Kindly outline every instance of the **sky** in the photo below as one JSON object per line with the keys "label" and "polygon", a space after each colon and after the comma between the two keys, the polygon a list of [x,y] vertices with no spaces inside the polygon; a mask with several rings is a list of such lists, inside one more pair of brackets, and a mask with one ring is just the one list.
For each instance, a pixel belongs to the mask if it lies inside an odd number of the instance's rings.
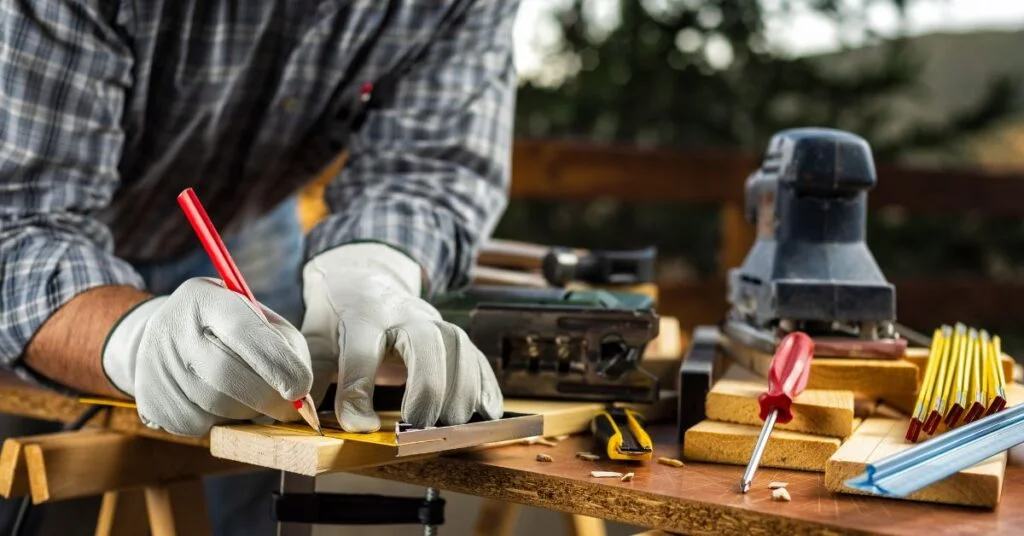
{"label": "sky", "polygon": [[[969,31],[983,29],[1024,30],[1024,0],[920,0],[912,2],[908,17],[911,34],[930,33],[940,31]],[[514,29],[516,61],[520,72],[527,76],[537,71],[540,65],[539,48],[557,38],[557,30],[547,15],[553,7],[566,4],[566,0],[522,0]],[[824,18],[808,12],[798,14],[785,20],[774,20],[769,23],[769,38],[774,45],[790,53],[798,55],[817,53],[834,50],[841,41],[834,29]],[[896,14],[891,8],[876,7],[869,13],[873,26],[892,31],[896,26]],[[616,0],[591,0],[599,16],[613,16]],[[767,5],[777,4],[778,0],[764,0]],[[863,0],[845,0],[857,4]]]}

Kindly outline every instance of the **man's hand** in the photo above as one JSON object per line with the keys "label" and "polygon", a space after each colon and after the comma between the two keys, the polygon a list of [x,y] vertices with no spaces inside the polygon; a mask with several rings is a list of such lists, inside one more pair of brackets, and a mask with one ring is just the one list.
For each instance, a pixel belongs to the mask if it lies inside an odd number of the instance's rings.
{"label": "man's hand", "polygon": [[491,367],[463,330],[443,320],[437,310],[421,298],[421,267],[409,257],[384,244],[362,243],[343,246],[323,253],[309,261],[303,270],[306,313],[302,328],[317,372],[313,396],[320,399],[334,375],[322,371],[336,367],[338,385],[334,409],[342,428],[351,432],[366,432],[379,430],[380,422],[372,406],[374,382],[378,367],[387,354],[394,352],[404,361],[408,374],[401,412],[402,420],[418,427],[465,423],[476,413],[487,419],[501,418],[503,410],[503,399]]}
{"label": "man's hand", "polygon": [[309,393],[314,378],[305,339],[298,330],[270,309],[260,306],[267,320],[262,319],[253,304],[243,296],[225,288],[220,281],[196,277],[185,282],[171,294],[146,301],[125,315],[112,331],[104,347],[102,361],[104,371],[117,388],[135,399],[139,416],[148,426],[187,436],[203,436],[215,424],[235,420],[246,420],[266,415],[285,422],[299,417],[291,402]]}

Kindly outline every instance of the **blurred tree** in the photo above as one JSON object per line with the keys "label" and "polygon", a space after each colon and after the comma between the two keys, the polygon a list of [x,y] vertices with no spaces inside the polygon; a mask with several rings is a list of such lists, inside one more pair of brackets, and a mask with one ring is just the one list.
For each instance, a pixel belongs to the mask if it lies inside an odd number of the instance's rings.
{"label": "blurred tree", "polygon": [[[885,37],[869,23],[868,11],[881,5],[890,6],[902,19],[911,0],[865,0],[859,3],[836,0],[575,0],[556,12],[561,38],[544,53],[547,69],[561,71],[560,83],[552,87],[528,80],[519,90],[517,128],[520,135],[542,137],[572,137],[646,145],[725,146],[760,151],[772,133],[783,128],[806,125],[831,126],[856,132],[869,140],[880,159],[893,159],[906,152],[946,147],[992,126],[1014,109],[1015,86],[1004,78],[995,79],[973,106],[941,121],[909,122],[892,108],[901,104],[895,97],[920,94],[921,59],[914,54],[902,32]],[[792,57],[774,48],[768,41],[768,24],[808,10],[830,19],[838,34],[860,47],[879,45],[878,53],[862,61],[836,61],[837,57]],[[595,17],[595,6],[617,6],[616,17]]]}
{"label": "blurred tree", "polygon": [[[558,38],[537,50],[544,58],[544,75],[523,81],[518,94],[516,127],[519,137],[574,138],[648,146],[725,147],[761,152],[773,132],[795,126],[829,126],[856,132],[869,140],[879,161],[924,153],[955,158],[964,141],[990,128],[1015,111],[1016,85],[1008,78],[994,78],[971,106],[940,117],[915,117],[904,110],[925,92],[920,75],[923,63],[902,28],[910,3],[939,3],[943,0],[567,0],[554,8]],[[624,205],[611,199],[582,203],[512,202],[496,234],[557,244],[603,248],[657,244],[663,260],[662,277],[668,280],[715,272],[719,221],[713,208]],[[940,221],[915,225],[893,218],[870,222],[869,240],[885,270],[914,273],[943,267],[992,274],[992,252],[980,251],[977,238],[991,227]],[[799,57],[782,52],[768,37],[786,29],[792,16],[810,11],[830,20],[845,49],[872,47],[873,53]],[[883,33],[872,24],[871,9],[892,9],[900,22],[898,31]],[[939,241],[915,255],[907,254],[907,244],[921,244],[920,237],[944,234],[966,245],[967,251]]]}

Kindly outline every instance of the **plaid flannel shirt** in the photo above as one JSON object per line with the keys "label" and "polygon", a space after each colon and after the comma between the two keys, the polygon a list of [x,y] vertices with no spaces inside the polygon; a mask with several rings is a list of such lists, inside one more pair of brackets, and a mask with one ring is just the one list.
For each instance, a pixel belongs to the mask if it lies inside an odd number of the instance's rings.
{"label": "plaid flannel shirt", "polygon": [[[184,188],[193,186],[224,235],[236,233],[303,186],[344,149],[350,153],[344,169],[324,193],[331,214],[306,236],[307,258],[353,240],[377,240],[397,246],[422,264],[435,292],[465,283],[479,241],[492,231],[507,201],[515,84],[511,29],[517,2],[501,0],[246,0],[40,0],[0,3],[0,364],[30,377],[18,359],[36,330],[60,305],[89,288],[110,284],[144,286],[129,262],[159,261],[193,250],[198,245],[174,198]],[[374,84],[368,105],[361,96],[367,82]]]}

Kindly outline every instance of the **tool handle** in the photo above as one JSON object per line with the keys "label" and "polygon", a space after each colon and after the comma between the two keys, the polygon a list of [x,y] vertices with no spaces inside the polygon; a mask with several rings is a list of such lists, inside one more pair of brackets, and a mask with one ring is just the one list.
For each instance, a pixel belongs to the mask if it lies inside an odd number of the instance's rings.
{"label": "tool handle", "polygon": [[780,341],[770,366],[768,390],[759,397],[760,417],[764,421],[772,410],[778,410],[777,422],[784,424],[792,420],[791,406],[794,399],[805,389],[808,382],[814,350],[814,343],[810,336],[802,332],[792,332]]}

